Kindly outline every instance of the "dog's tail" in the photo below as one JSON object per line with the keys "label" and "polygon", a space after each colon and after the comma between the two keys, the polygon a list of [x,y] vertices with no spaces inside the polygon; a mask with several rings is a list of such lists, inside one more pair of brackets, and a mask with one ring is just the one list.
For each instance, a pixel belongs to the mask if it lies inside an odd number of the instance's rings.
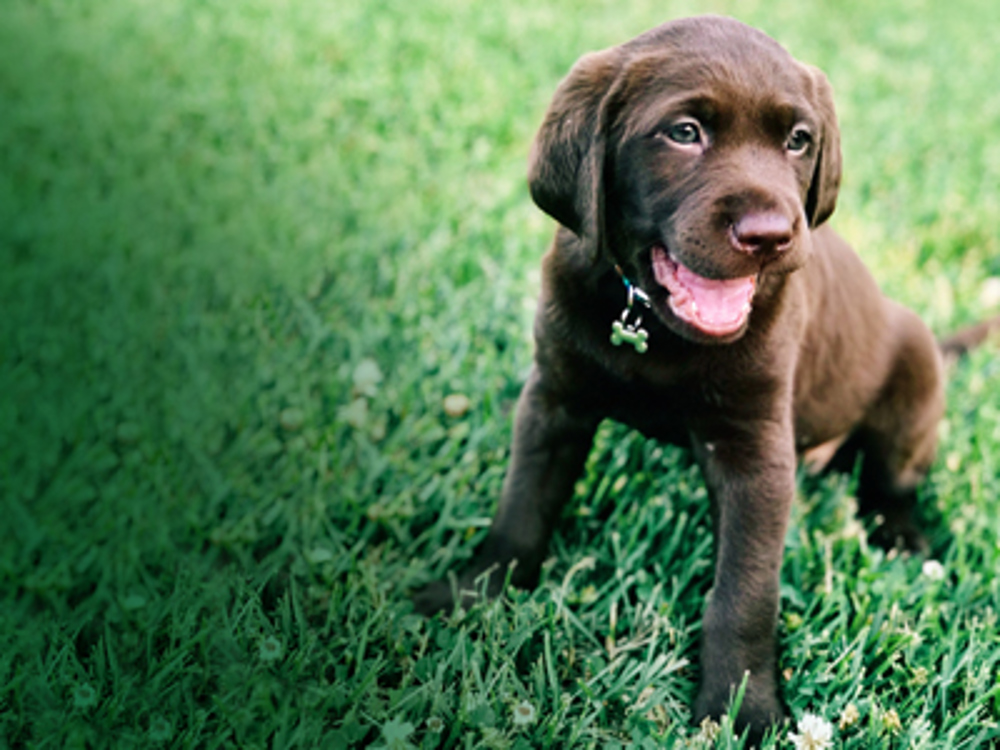
{"label": "dog's tail", "polygon": [[960,330],[953,334],[939,341],[940,350],[946,362],[953,362],[984,342],[993,335],[1000,335],[1000,315]]}

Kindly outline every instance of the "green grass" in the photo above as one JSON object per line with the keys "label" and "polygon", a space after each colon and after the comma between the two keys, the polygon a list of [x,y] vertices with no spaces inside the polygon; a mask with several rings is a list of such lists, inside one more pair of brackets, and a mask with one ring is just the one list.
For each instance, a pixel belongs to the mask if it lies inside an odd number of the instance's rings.
{"label": "green grass", "polygon": [[[514,402],[529,364],[531,309],[551,222],[532,206],[524,182],[526,150],[554,86],[578,55],[622,41],[668,18],[706,11],[736,14],[827,71],[835,88],[844,138],[846,179],[834,225],[859,248],[885,287],[943,333],[989,312],[986,279],[1000,275],[1000,50],[994,41],[1000,8],[993,0],[746,3],[733,0],[465,3],[458,0],[263,0],[157,3],[134,0],[6,0],[0,9],[0,562],[0,747],[605,747],[697,744],[688,709],[696,685],[698,625],[712,571],[705,489],[687,453],[655,445],[613,424],[602,428],[538,589],[442,623],[413,616],[407,593],[467,556],[485,532],[503,478]],[[923,497],[944,579],[923,575],[919,559],[889,558],[868,547],[855,522],[849,479],[801,485],[783,570],[781,646],[784,694],[796,718],[811,710],[835,723],[850,703],[861,718],[836,736],[839,747],[983,747],[997,738],[1000,715],[1000,359],[995,348],[978,352],[952,374],[941,454]],[[442,400],[452,393],[470,398],[468,413],[448,417]],[[515,725],[514,708],[530,702],[535,721]]]}

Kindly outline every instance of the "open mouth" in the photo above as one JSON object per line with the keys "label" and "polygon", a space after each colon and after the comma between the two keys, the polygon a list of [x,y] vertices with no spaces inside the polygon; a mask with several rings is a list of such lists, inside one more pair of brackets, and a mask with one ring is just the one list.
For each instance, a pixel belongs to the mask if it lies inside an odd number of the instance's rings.
{"label": "open mouth", "polygon": [[722,280],[710,279],[699,275],[671,257],[663,246],[654,246],[651,253],[652,267],[656,281],[669,292],[667,303],[675,316],[704,334],[717,337],[727,336],[739,331],[745,326],[752,308],[752,301],[756,286],[756,276]]}

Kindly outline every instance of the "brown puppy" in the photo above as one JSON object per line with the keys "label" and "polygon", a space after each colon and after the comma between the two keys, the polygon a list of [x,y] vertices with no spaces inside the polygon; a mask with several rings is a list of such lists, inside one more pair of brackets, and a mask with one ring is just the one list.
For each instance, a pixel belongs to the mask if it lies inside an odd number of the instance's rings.
{"label": "brown puppy", "polygon": [[[579,475],[599,421],[610,416],[662,440],[692,446],[711,496],[717,538],[714,589],[705,613],[696,719],[723,714],[734,688],[750,673],[739,719],[757,737],[784,713],[777,692],[775,637],[783,543],[795,482],[797,455],[825,443],[840,447],[841,456],[862,449],[861,509],[881,514],[884,542],[919,549],[924,542],[910,519],[915,487],[932,462],[943,405],[941,353],[932,335],[914,314],[884,297],[852,249],[824,224],[834,210],[841,173],[839,138],[830,86],[821,72],[799,63],[771,38],[731,19],[704,17],[665,24],[621,46],[582,57],[559,87],[533,146],[529,179],[534,201],[561,224],[544,262],[542,293],[535,324],[536,361],[517,408],[512,461],[489,537],[468,570],[457,580],[462,604],[472,600],[476,577],[486,574],[488,594],[499,594],[510,562],[515,586],[535,586],[555,522]],[[430,613],[455,606],[451,585],[439,581],[416,595],[417,609]]]}

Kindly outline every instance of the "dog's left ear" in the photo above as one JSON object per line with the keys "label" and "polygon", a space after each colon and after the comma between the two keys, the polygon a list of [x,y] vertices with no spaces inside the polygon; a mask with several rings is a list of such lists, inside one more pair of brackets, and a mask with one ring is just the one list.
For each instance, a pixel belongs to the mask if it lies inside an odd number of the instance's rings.
{"label": "dog's left ear", "polygon": [[606,100],[621,69],[621,52],[618,47],[587,54],[576,63],[557,89],[533,144],[529,160],[528,182],[532,197],[540,208],[587,242],[587,246],[596,254],[600,253],[603,237],[603,210],[604,114]]}
{"label": "dog's left ear", "polygon": [[839,129],[837,121],[831,85],[825,75],[819,70],[810,66],[804,66],[812,82],[812,97],[821,119],[821,132],[819,140],[819,153],[806,201],[806,214],[813,229],[820,226],[831,216],[835,208],[841,180],[842,164]]}

